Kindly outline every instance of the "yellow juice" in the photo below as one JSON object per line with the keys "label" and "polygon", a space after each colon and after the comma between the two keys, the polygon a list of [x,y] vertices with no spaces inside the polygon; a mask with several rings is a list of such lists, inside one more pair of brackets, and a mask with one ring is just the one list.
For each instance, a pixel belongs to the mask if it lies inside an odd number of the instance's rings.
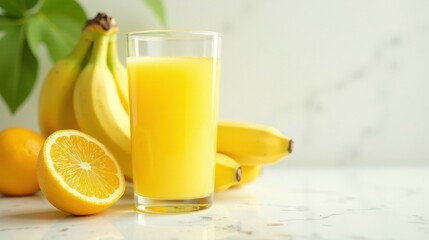
{"label": "yellow juice", "polygon": [[130,89],[130,98],[132,115],[131,122],[132,150],[134,192],[145,197],[172,199],[189,199],[207,196],[213,192],[214,184],[214,159],[216,147],[217,114],[219,71],[219,60],[208,57],[129,57],[127,61]]}

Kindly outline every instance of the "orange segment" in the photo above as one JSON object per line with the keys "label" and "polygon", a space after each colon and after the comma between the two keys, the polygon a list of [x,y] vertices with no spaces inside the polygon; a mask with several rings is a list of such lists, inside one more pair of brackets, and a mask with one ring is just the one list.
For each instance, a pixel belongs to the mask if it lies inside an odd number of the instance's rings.
{"label": "orange segment", "polygon": [[119,166],[110,152],[97,140],[79,131],[73,130],[62,130],[54,133],[46,139],[45,143],[39,156],[38,169],[38,175],[40,187],[49,202],[59,209],[63,211],[78,215],[85,215],[99,212],[113,205],[123,194],[125,190],[125,181]]}
{"label": "orange segment", "polygon": [[110,157],[96,144],[78,136],[72,136],[68,137],[59,137],[53,145],[52,145],[50,154],[52,159],[54,168],[55,170],[71,188],[76,190],[80,193],[90,197],[105,198],[109,196],[119,185],[119,179],[115,176],[117,173],[114,163]]}

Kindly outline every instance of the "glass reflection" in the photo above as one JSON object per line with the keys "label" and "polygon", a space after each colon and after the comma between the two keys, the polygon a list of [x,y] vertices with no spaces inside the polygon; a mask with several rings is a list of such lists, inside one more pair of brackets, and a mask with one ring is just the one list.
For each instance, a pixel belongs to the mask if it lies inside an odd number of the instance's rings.
{"label": "glass reflection", "polygon": [[215,229],[213,219],[204,215],[196,214],[182,215],[184,214],[174,215],[153,215],[135,212],[135,221],[133,235],[134,239],[144,238],[147,239],[162,239],[174,237],[174,239],[190,239],[213,240],[215,239]]}

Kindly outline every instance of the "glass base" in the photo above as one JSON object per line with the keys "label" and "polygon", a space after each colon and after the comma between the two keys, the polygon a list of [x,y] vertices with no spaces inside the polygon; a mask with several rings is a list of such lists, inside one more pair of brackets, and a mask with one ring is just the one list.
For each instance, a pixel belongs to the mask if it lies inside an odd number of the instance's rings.
{"label": "glass base", "polygon": [[212,205],[213,201],[213,195],[211,194],[207,196],[200,198],[192,199],[170,200],[161,199],[144,197],[136,194],[134,194],[135,203],[135,207],[137,211],[148,213],[167,214],[173,214],[186,213],[198,211],[203,210],[208,208]]}

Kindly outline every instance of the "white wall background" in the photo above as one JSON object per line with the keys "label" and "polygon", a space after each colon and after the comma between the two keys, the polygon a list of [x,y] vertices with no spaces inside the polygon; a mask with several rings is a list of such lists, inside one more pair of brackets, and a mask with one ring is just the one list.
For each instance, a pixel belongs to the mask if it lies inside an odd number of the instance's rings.
{"label": "white wall background", "polygon": [[[223,53],[220,112],[220,118],[242,120],[271,125],[295,139],[296,145],[295,153],[281,164],[342,164],[429,163],[429,0],[264,0],[164,0],[166,5],[169,27],[219,31],[223,33]],[[104,11],[116,18],[121,30],[120,55],[125,63],[124,43],[126,31],[161,28],[157,21],[140,0],[81,1],[91,18],[99,11]],[[14,125],[26,126],[37,130],[37,100],[41,82],[51,63],[44,61],[36,89],[16,115],[11,116],[3,102],[0,102],[0,129]]]}

